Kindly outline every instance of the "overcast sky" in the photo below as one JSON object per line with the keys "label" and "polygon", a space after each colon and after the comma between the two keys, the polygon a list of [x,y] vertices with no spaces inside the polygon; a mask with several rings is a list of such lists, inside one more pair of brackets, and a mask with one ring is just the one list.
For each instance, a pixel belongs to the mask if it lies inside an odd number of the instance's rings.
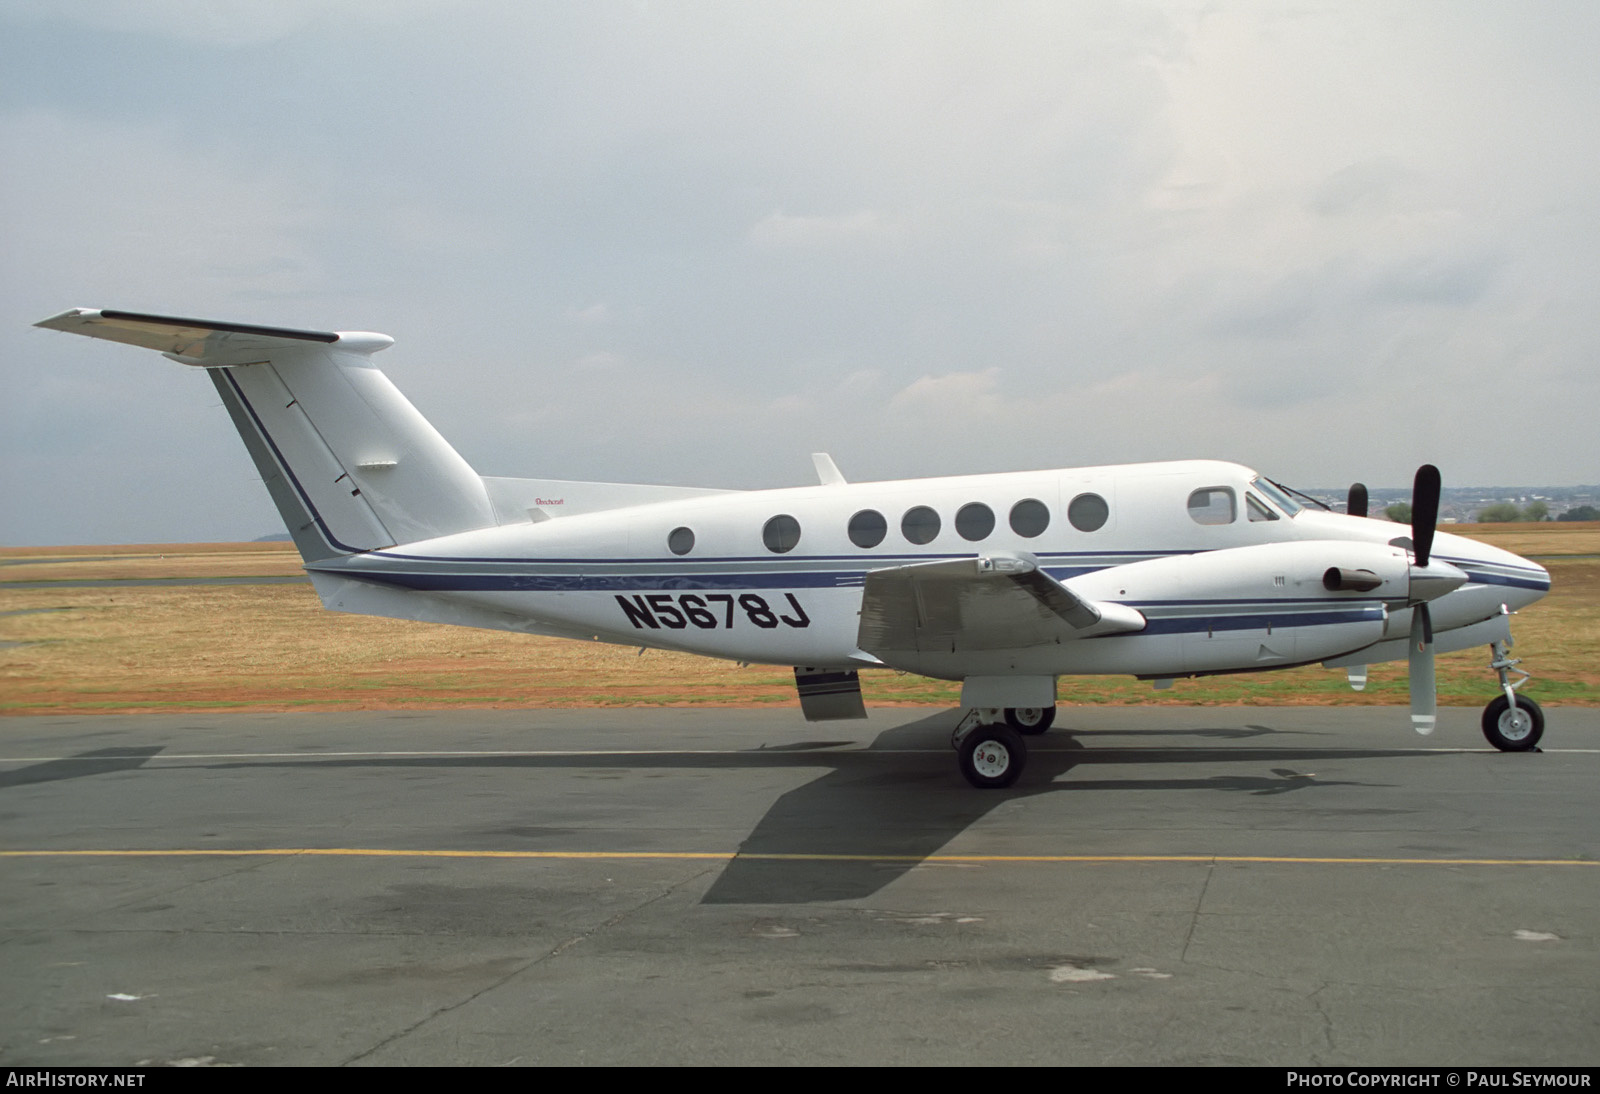
{"label": "overcast sky", "polygon": [[1447,485],[1600,482],[1600,4],[1570,3],[851,3],[204,2],[200,0],[0,0],[0,541],[11,545],[242,539],[278,530],[277,516],[206,378],[150,352],[31,328],[30,323],[76,305],[312,328],[384,331],[398,340],[376,360],[481,473],[752,487],[814,482],[809,452],[829,450],[848,478],[867,479],[1189,457],[1238,459],[1290,484],[1405,484],[1420,461],[1440,464]]}

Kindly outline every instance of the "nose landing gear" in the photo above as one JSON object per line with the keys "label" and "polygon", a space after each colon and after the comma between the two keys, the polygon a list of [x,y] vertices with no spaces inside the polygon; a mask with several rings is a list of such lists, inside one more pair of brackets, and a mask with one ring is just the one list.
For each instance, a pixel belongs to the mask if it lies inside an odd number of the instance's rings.
{"label": "nose landing gear", "polygon": [[[1481,723],[1483,734],[1491,745],[1502,751],[1535,751],[1544,729],[1544,718],[1540,706],[1532,699],[1517,696],[1516,691],[1531,675],[1515,667],[1522,659],[1509,657],[1511,640],[1493,642],[1490,647],[1492,659],[1488,667],[1497,673],[1503,693],[1485,706]],[[1516,672],[1519,679],[1511,681],[1511,672]]]}

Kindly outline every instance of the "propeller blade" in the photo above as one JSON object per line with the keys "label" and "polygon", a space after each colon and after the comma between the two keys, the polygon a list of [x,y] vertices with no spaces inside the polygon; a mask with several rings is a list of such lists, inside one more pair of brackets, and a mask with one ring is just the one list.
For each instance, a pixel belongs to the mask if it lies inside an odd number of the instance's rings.
{"label": "propeller blade", "polygon": [[1409,683],[1412,726],[1419,735],[1432,734],[1436,724],[1436,689],[1434,655],[1434,639],[1428,605],[1424,603],[1414,606],[1409,639]]}
{"label": "propeller blade", "polygon": [[1349,489],[1347,503],[1347,514],[1367,518],[1369,510],[1369,500],[1367,487],[1362,483],[1358,482],[1351,485]]}
{"label": "propeller blade", "polygon": [[1412,506],[1412,538],[1418,566],[1427,567],[1430,558],[1437,520],[1441,489],[1441,478],[1439,470],[1434,465],[1426,464],[1418,469],[1414,482]]}

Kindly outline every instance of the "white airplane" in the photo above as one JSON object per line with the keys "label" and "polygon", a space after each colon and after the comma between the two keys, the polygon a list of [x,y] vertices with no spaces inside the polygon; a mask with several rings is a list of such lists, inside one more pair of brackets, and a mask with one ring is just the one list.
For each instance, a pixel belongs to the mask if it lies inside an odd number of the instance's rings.
{"label": "white airplane", "polygon": [[1347,515],[1307,508],[1270,480],[1232,462],[1185,461],[849,484],[826,454],[814,455],[819,485],[747,491],[479,476],[370,360],[394,341],[385,334],[297,330],[78,308],[36,325],[146,347],[208,372],[285,522],[323,605],[334,610],[675,650],[746,662],[793,665],[802,710],[809,720],[864,717],[858,671],[885,668],[962,682],[963,717],[953,739],[963,775],[978,788],[1012,785],[1027,762],[1023,734],[1043,733],[1053,721],[1058,675],[1131,674],[1165,687],[1178,677],[1260,671],[1312,663],[1345,668],[1358,691],[1372,662],[1409,660],[1413,727],[1428,734],[1435,724],[1434,654],[1488,644],[1501,691],[1483,712],[1483,734],[1499,750],[1532,750],[1544,731],[1541,708],[1515,690],[1529,678],[1510,656],[1510,615],[1549,591],[1547,571],[1509,552],[1435,530],[1441,480],[1431,465],[1417,472],[1409,537],[1392,523],[1366,519],[1366,488],[1354,486]]}

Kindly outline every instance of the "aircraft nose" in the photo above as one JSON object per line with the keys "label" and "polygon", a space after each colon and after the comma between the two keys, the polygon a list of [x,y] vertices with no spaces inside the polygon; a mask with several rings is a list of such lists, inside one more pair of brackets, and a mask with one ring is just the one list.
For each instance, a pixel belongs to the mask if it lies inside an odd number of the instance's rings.
{"label": "aircraft nose", "polygon": [[1520,570],[1508,592],[1508,605],[1513,608],[1519,608],[1532,604],[1547,595],[1551,587],[1551,581],[1549,573],[1542,565],[1519,556],[1514,556]]}
{"label": "aircraft nose", "polygon": [[1541,596],[1549,591],[1551,584],[1549,573],[1544,567],[1536,563],[1529,561],[1525,563],[1529,566],[1531,572],[1535,575],[1534,580],[1540,586],[1538,590]]}

